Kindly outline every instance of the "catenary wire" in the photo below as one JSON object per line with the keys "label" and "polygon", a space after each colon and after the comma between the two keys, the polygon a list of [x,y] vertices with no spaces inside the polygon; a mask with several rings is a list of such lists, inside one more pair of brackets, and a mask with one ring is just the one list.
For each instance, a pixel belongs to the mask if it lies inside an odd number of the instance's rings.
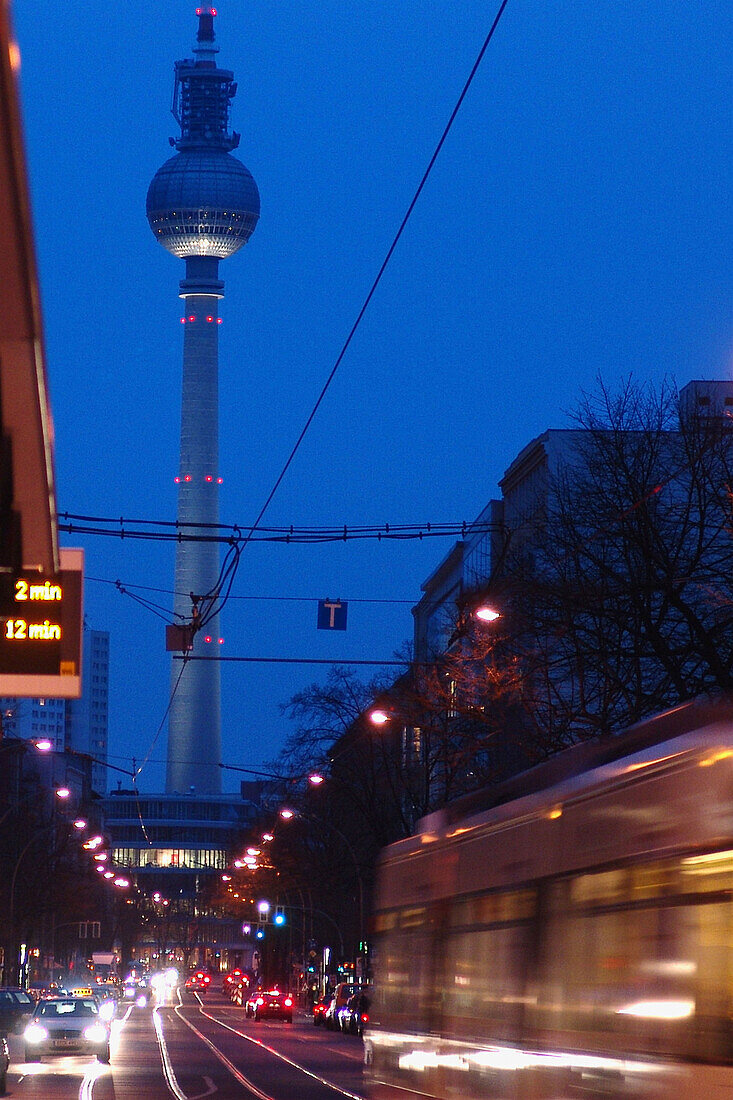
{"label": "catenary wire", "polygon": [[245,545],[257,528],[287,472],[329,388],[376,291],[451,129],[509,0],[502,0],[489,31],[480,49],[472,68],[411,201],[386,255],[321,391],[285,463],[249,532]]}

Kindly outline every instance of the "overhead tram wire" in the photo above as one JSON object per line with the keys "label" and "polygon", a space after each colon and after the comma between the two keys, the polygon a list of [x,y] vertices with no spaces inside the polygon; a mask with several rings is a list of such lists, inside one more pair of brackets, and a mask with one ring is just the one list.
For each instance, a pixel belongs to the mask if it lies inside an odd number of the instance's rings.
{"label": "overhead tram wire", "polygon": [[74,535],[97,535],[126,539],[168,542],[214,541],[240,551],[250,541],[300,545],[374,539],[380,541],[420,540],[443,537],[465,538],[469,534],[483,534],[503,526],[495,521],[404,524],[353,525],[314,527],[287,527],[257,528],[257,534],[243,535],[240,525],[184,523],[175,521],[87,516],[65,512],[60,515],[69,522],[59,523],[59,530]]}
{"label": "overhead tram wire", "polygon": [[[135,589],[139,591],[152,592],[164,595],[175,595],[177,591],[153,586],[130,583],[87,575],[85,581],[115,586],[125,594],[131,594],[130,590]],[[250,595],[229,595],[231,601],[243,600],[266,602],[302,602],[311,604],[319,600],[320,596]],[[414,605],[415,599],[353,597],[344,595],[343,599],[351,603],[410,605]],[[150,603],[150,607],[157,607],[161,610],[165,610],[162,606]]]}
{"label": "overhead tram wire", "polygon": [[341,364],[382,278],[451,129],[509,0],[501,0],[500,6],[452,112],[393,240],[329,375],[285,463],[249,532],[244,544],[249,542],[282,482]]}

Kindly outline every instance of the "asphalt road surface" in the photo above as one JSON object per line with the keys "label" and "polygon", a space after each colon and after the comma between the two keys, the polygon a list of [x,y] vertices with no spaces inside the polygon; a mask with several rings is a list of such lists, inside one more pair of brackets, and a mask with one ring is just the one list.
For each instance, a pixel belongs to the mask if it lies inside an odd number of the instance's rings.
{"label": "asphalt road surface", "polygon": [[6,1096],[19,1100],[170,1100],[171,1095],[180,1100],[303,1100],[364,1099],[362,1040],[313,1027],[310,1018],[297,1013],[292,1023],[244,1020],[244,1011],[213,992],[204,996],[175,993],[168,1003],[143,1008],[121,1004],[113,1025],[111,1065],[103,1065],[90,1058],[50,1057],[39,1063],[23,1063],[23,1043],[19,1036],[10,1036],[11,1059]]}

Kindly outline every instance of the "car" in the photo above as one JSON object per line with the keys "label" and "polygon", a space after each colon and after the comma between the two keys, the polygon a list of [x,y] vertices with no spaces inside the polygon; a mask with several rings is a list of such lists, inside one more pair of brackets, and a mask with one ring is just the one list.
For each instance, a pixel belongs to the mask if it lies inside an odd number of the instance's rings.
{"label": "car", "polygon": [[65,996],[42,999],[37,1005],[23,1033],[25,1062],[36,1062],[47,1056],[82,1054],[94,1054],[100,1062],[106,1063],[110,1062],[110,1023],[101,1016],[96,999],[92,997]]}
{"label": "car", "polygon": [[192,992],[206,992],[211,986],[212,979],[210,974],[201,970],[192,974],[186,979],[185,986],[186,990]]}
{"label": "car", "polygon": [[22,1030],[23,1025],[32,1014],[35,1003],[33,999],[25,990],[14,987],[1,987],[0,992],[0,1034],[8,1034]]}
{"label": "car", "polygon": [[361,989],[357,984],[343,982],[336,985],[335,989],[332,995],[332,999],[325,1012],[323,1018],[323,1022],[326,1027],[330,1029],[337,1029],[339,1026],[339,1012],[346,1004],[350,997]]}
{"label": "car", "polygon": [[314,1003],[312,1011],[313,1015],[313,1022],[314,1026],[320,1026],[323,1022],[324,1015],[330,1004],[333,998],[326,997]]}
{"label": "car", "polygon": [[6,1096],[7,1080],[7,1072],[9,1065],[9,1047],[7,1037],[3,1035],[0,1038],[0,1096]]}
{"label": "car", "polygon": [[288,1023],[292,1023],[293,1017],[293,997],[274,988],[268,991],[259,990],[254,992],[247,1000],[245,1006],[245,1016],[251,1018],[256,1022],[262,1019],[280,1019]]}
{"label": "car", "polygon": [[362,990],[355,993],[339,1011],[338,1016],[339,1029],[344,1033],[361,1036],[369,1019],[368,1011],[369,1007],[369,999],[365,992]]}

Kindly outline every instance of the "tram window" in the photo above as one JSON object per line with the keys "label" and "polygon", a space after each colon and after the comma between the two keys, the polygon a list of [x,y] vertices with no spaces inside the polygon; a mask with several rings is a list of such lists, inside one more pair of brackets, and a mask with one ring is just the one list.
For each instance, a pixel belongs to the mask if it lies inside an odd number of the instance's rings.
{"label": "tram window", "polygon": [[537,1009],[530,1014],[536,1027],[566,1034],[568,1041],[596,1049],[659,1054],[698,1060],[727,1061],[733,1060],[733,908],[728,901],[718,904],[685,904],[682,897],[603,909],[573,906],[570,898],[577,895],[567,882],[557,882],[548,889],[548,918],[542,945]]}
{"label": "tram window", "polygon": [[733,851],[728,851],[710,853],[681,859],[681,886],[684,892],[733,891]]}
{"label": "tram window", "polygon": [[480,895],[461,900],[452,905],[449,915],[449,922],[452,927],[463,927],[529,919],[534,916],[536,905],[536,892],[530,889],[515,891],[506,891]]}
{"label": "tram window", "polygon": [[431,936],[420,932],[401,933],[393,932],[378,937],[375,947],[375,971],[378,977],[373,990],[370,1012],[372,1019],[395,1026],[402,1026],[412,1030],[428,1029],[433,1010],[433,1001],[435,954],[434,942]]}
{"label": "tram window", "polygon": [[498,1040],[518,1037],[526,994],[527,970],[531,956],[530,943],[530,925],[516,925],[453,933],[446,937],[443,961],[441,1027],[447,1034],[492,1037]]}
{"label": "tram window", "polygon": [[391,930],[395,928],[397,924],[397,912],[393,910],[391,911],[376,913],[374,920],[374,929],[375,933],[383,933]]}

